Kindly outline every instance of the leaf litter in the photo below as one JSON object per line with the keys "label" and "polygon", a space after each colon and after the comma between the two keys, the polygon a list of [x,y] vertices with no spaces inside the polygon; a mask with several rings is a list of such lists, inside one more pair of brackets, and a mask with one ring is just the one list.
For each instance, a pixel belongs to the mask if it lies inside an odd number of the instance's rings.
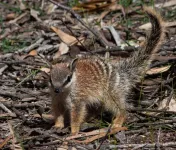
{"label": "leaf litter", "polygon": [[[113,63],[117,63],[119,59],[126,59],[137,49],[137,45],[142,46],[144,40],[136,40],[144,38],[145,31],[150,27],[145,20],[138,4],[133,3],[129,4],[112,0],[107,1],[101,0],[92,0],[85,2],[80,1],[76,3],[72,7],[80,16],[81,20],[86,20],[84,25],[79,20],[68,14],[72,12],[71,7],[69,11],[63,6],[70,6],[72,2],[60,1],[61,7],[55,5],[49,2],[43,0],[39,2],[33,0],[29,1],[13,0],[9,1],[3,0],[0,6],[0,40],[0,133],[0,149],[57,149],[61,148],[84,149],[137,149],[142,148],[155,149],[155,147],[173,150],[176,146],[176,106],[175,79],[176,71],[175,67],[176,63],[176,46],[175,48],[176,38],[175,22],[172,18],[173,14],[167,14],[167,8],[174,11],[176,5],[175,1],[168,1],[160,0],[156,1],[154,5],[160,8],[162,13],[169,18],[164,19],[170,23],[166,23],[168,37],[156,55],[156,59],[153,61],[142,82],[138,83],[128,100],[135,106],[129,110],[129,115],[124,126],[129,129],[123,128],[120,133],[109,132],[108,126],[110,122],[108,119],[110,115],[106,112],[94,119],[90,119],[87,124],[84,124],[79,135],[75,136],[71,136],[69,127],[62,129],[55,129],[51,109],[51,100],[48,89],[47,82],[48,82],[47,75],[50,71],[50,65],[54,63],[66,62],[70,63],[74,60],[76,56],[93,55],[98,55],[103,58],[110,59]],[[104,45],[113,45],[113,48],[109,49]],[[108,28],[113,29],[113,35],[111,32]],[[119,45],[117,40],[121,41]]]}

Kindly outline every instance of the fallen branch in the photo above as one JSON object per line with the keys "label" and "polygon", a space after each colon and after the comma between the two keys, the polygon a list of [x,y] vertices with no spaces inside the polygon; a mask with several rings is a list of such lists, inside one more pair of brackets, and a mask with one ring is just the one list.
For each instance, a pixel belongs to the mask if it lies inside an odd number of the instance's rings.
{"label": "fallen branch", "polygon": [[164,121],[156,122],[142,123],[136,123],[133,125],[140,126],[148,126],[157,125],[170,124],[176,123],[176,120],[171,120],[173,121],[169,120],[168,121],[166,120]]}
{"label": "fallen branch", "polygon": [[2,103],[0,101],[0,108],[7,112],[8,112],[11,117],[16,117],[16,114],[14,113],[10,110]]}
{"label": "fallen branch", "polygon": [[[109,128],[105,128],[105,129],[96,130],[91,132],[89,132],[84,135],[83,134],[79,135],[73,136],[66,138],[66,140],[71,140],[74,142],[77,143],[87,144],[93,141],[101,138],[105,136],[106,136],[107,132],[108,132]],[[109,135],[115,134],[116,133],[120,131],[127,130],[127,128],[125,127],[120,127],[116,128],[112,128],[108,134]],[[72,140],[72,139],[83,137],[89,136],[92,135],[96,135],[94,136],[82,141],[76,140]]]}
{"label": "fallen branch", "polygon": [[[142,149],[142,147],[145,148],[152,148],[156,147],[157,143],[151,143],[153,144],[146,143],[144,144],[130,144],[116,145],[109,145],[110,150],[111,149],[124,148],[126,149],[129,148],[141,147]],[[166,143],[160,143],[159,147],[176,147],[176,142],[168,142]]]}
{"label": "fallen branch", "polygon": [[1,144],[0,142],[0,149],[4,147],[9,141],[12,137],[12,135],[8,136]]}
{"label": "fallen branch", "polygon": [[44,38],[41,38],[38,40],[33,44],[26,48],[26,47],[19,50],[14,53],[19,53],[23,52],[27,53],[37,47],[41,45],[41,44],[44,40]]}

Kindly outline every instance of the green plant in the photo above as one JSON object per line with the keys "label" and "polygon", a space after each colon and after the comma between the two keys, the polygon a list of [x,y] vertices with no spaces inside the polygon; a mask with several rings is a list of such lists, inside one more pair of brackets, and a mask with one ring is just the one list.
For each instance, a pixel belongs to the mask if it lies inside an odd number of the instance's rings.
{"label": "green plant", "polygon": [[127,7],[128,7],[132,4],[132,0],[120,0],[119,2],[122,6],[126,8]]}
{"label": "green plant", "polygon": [[2,2],[0,2],[0,5],[2,5],[6,8],[10,10],[15,13],[21,14],[22,12],[20,8],[19,7],[15,7],[14,5],[14,7]]}
{"label": "green plant", "polygon": [[3,39],[0,43],[0,48],[4,53],[13,52],[26,46],[27,44],[27,42],[25,41],[20,41],[17,39]]}
{"label": "green plant", "polygon": [[73,7],[79,4],[79,0],[69,0],[68,3],[69,6],[72,7]]}
{"label": "green plant", "polygon": [[11,41],[7,39],[3,39],[1,43],[1,48],[3,52],[7,53],[8,52],[12,52],[13,50],[12,51],[12,46]]}
{"label": "green plant", "polygon": [[20,8],[16,7],[10,7],[9,5],[9,10],[13,11],[15,13],[21,14],[22,12]]}
{"label": "green plant", "polygon": [[176,21],[176,9],[172,9],[174,10],[167,10],[166,12],[166,16],[165,17],[174,21],[175,19]]}

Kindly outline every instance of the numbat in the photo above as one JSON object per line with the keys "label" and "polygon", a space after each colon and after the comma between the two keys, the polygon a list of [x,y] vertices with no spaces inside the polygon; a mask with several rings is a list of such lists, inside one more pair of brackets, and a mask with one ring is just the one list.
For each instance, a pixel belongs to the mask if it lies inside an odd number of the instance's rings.
{"label": "numbat", "polygon": [[114,118],[112,127],[121,127],[126,117],[126,109],[128,105],[126,99],[132,88],[140,79],[148,68],[153,58],[152,54],[156,52],[163,40],[164,36],[164,30],[165,30],[163,21],[160,15],[153,10],[154,9],[148,7],[144,7],[144,11],[146,12],[150,19],[151,23],[151,34],[147,37],[144,48],[140,50],[135,52],[130,58],[117,62],[117,64],[113,65],[98,58],[93,57],[85,58],[80,58],[74,61],[71,65],[71,70],[67,67],[63,69],[62,65],[54,66],[51,71],[51,91],[52,95],[59,95],[57,96],[52,96],[53,100],[53,109],[55,116],[56,122],[56,126],[63,127],[63,116],[64,112],[68,110],[70,111],[71,127],[71,131],[73,134],[78,133],[80,129],[80,125],[84,122],[86,117],[88,114],[88,107],[100,106],[109,111],[114,115]]}

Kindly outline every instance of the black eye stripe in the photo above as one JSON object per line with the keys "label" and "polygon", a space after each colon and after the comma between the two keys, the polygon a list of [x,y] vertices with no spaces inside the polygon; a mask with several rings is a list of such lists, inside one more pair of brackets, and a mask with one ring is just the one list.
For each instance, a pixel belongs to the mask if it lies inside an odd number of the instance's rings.
{"label": "black eye stripe", "polygon": [[72,76],[72,74],[68,76],[67,77],[67,78],[64,82],[63,86],[67,85],[71,80]]}

